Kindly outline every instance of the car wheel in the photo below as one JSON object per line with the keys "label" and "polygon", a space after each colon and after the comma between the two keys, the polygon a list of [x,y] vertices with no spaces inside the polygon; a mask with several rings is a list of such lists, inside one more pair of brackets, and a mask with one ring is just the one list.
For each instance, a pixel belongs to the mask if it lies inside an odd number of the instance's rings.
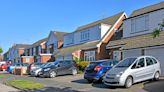
{"label": "car wheel", "polygon": [[132,77],[128,77],[126,80],[125,85],[126,88],[130,88],[132,86],[133,82]]}
{"label": "car wheel", "polygon": [[77,69],[72,69],[72,75],[76,75],[77,73]]}
{"label": "car wheel", "polygon": [[159,80],[159,76],[160,76],[159,72],[156,72],[154,76],[154,80]]}
{"label": "car wheel", "polygon": [[50,74],[50,78],[52,78],[56,77],[56,72],[54,71],[52,71],[48,74]]}

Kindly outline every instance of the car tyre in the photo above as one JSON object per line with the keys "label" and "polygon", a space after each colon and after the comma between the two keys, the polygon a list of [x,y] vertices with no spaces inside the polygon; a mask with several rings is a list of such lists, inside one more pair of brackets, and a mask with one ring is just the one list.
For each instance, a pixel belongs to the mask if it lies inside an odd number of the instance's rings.
{"label": "car tyre", "polygon": [[49,76],[51,78],[57,77],[55,76],[57,75],[55,71],[50,71]]}
{"label": "car tyre", "polygon": [[154,80],[156,81],[159,80],[160,73],[158,72],[156,72],[154,76]]}
{"label": "car tyre", "polygon": [[130,88],[132,86],[133,82],[133,81],[132,77],[128,77],[125,82],[125,86],[126,88]]}
{"label": "car tyre", "polygon": [[78,71],[76,70],[78,69],[72,69],[72,75],[76,75]]}

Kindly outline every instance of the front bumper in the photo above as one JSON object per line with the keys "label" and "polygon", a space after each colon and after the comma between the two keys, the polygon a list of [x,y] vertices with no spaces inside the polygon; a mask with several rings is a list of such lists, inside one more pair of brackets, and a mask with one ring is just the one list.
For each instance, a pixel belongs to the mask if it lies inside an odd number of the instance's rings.
{"label": "front bumper", "polygon": [[105,85],[112,86],[124,86],[125,82],[124,78],[120,77],[110,77],[112,76],[108,77],[106,75],[103,80],[103,82]]}
{"label": "front bumper", "polygon": [[39,75],[39,77],[51,77],[49,75],[49,71],[46,72],[42,71],[41,71]]}

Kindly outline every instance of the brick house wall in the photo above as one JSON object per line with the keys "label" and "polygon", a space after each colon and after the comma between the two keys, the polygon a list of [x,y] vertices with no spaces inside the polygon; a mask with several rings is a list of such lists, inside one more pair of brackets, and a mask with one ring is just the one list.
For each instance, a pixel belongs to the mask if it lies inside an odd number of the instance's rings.
{"label": "brick house wall", "polygon": [[105,36],[107,36],[105,40],[102,42],[101,46],[96,50],[98,50],[97,53],[98,51],[97,55],[98,53],[97,58],[98,60],[105,59],[110,59],[111,57],[109,54],[110,51],[106,49],[106,46],[111,39],[115,33],[116,30],[114,29],[119,29],[119,27],[123,24],[123,20],[127,17],[125,16],[123,17],[122,17],[120,21],[119,21],[113,30],[110,31],[112,32],[108,35]]}
{"label": "brick house wall", "polygon": [[[29,64],[34,63],[34,57],[24,56],[21,57],[21,62],[24,63],[28,63]],[[27,61],[27,57],[28,59],[30,61]]]}
{"label": "brick house wall", "polygon": [[46,63],[51,59],[51,55],[41,55],[40,58],[41,62],[40,60],[41,63]]}

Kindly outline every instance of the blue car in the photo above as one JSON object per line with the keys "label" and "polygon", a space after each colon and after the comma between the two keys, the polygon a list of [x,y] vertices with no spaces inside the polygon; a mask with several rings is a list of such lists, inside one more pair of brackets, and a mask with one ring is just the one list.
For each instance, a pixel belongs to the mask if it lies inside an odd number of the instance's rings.
{"label": "blue car", "polygon": [[86,68],[85,71],[84,75],[84,79],[85,79],[90,83],[94,81],[102,81],[102,79],[106,72],[112,68],[112,67],[118,63],[118,61],[109,59],[110,60],[102,60],[91,62],[90,63]]}
{"label": "blue car", "polygon": [[9,73],[12,73],[13,69],[14,69],[16,64],[14,63],[10,65],[7,70]]}

